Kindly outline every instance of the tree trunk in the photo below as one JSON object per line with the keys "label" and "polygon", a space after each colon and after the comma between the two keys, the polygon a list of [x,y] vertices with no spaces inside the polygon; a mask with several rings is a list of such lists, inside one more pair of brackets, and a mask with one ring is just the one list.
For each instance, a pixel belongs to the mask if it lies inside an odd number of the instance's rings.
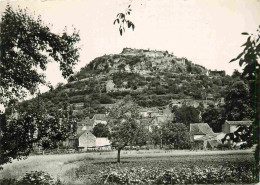
{"label": "tree trunk", "polygon": [[118,149],[117,162],[120,163],[120,156],[121,148],[118,148]]}

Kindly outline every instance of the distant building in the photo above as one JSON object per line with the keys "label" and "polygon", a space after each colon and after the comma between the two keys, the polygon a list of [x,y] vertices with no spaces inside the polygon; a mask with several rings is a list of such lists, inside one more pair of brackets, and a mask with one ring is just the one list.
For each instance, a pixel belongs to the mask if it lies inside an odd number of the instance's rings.
{"label": "distant building", "polygon": [[127,72],[131,72],[131,69],[128,63],[125,67],[125,71]]}
{"label": "distant building", "polygon": [[101,137],[97,137],[96,140],[96,145],[95,145],[97,149],[102,149],[107,150],[111,149],[111,143],[109,139],[108,141],[108,138]]}
{"label": "distant building", "polygon": [[84,150],[88,148],[88,147],[92,147],[96,145],[96,137],[89,131],[84,130],[77,133],[77,135],[73,136],[72,136],[65,142],[62,144],[70,148],[78,149],[82,149]]}
{"label": "distant building", "polygon": [[197,140],[201,138],[206,135],[209,135],[214,134],[214,133],[207,123],[191,123],[190,126],[190,132],[194,140]]}
{"label": "distant building", "polygon": [[176,63],[177,63],[181,65],[185,65],[185,58],[177,58],[175,59]]}
{"label": "distant building", "polygon": [[210,70],[210,75],[219,76],[225,76],[226,74],[226,72],[222,70],[220,71],[215,70],[213,71]]}
{"label": "distant building", "polygon": [[85,119],[79,122],[78,123],[78,131],[84,130],[91,131],[93,129],[94,125],[94,120],[89,118],[90,117],[86,117]]}
{"label": "distant building", "polygon": [[234,133],[239,127],[240,126],[248,126],[252,125],[253,121],[228,121],[226,120],[224,124],[222,126],[222,132],[227,134],[228,133]]}
{"label": "distant building", "polygon": [[106,92],[110,92],[115,90],[115,85],[113,81],[114,80],[109,80],[108,82],[107,80],[106,87]]}
{"label": "distant building", "polygon": [[75,110],[80,110],[84,108],[84,103],[77,103],[73,104]]}
{"label": "distant building", "polygon": [[218,144],[217,137],[219,134],[213,132],[213,131],[207,123],[191,123],[190,125],[190,129],[191,139],[194,143],[194,147],[197,149],[203,149],[205,150],[209,148],[215,148]]}
{"label": "distant building", "polygon": [[111,149],[111,142],[106,138],[95,137],[91,132],[86,130],[81,130],[83,131],[78,131],[77,135],[73,136],[72,136],[63,143],[63,145],[69,147],[67,148],[72,148],[78,150],[84,150],[82,151],[89,150],[107,150]]}
{"label": "distant building", "polygon": [[105,124],[106,126],[107,122],[106,114],[95,114],[92,119],[94,122],[93,127],[97,124],[102,123],[100,124]]}

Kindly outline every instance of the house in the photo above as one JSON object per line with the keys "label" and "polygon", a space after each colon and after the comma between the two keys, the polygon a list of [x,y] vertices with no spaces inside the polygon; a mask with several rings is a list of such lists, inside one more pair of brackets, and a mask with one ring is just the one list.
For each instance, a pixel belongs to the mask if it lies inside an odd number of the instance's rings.
{"label": "house", "polygon": [[191,123],[190,125],[190,129],[191,139],[194,143],[194,147],[197,149],[205,149],[203,150],[210,148],[215,148],[217,145],[218,144],[217,139],[218,134],[213,132],[213,131],[207,123]]}
{"label": "house", "polygon": [[78,123],[78,131],[87,130],[85,131],[90,131],[96,126],[94,125],[100,124],[98,123],[105,124],[106,126],[107,122],[107,119],[105,114],[95,114],[91,120],[89,117],[87,117],[83,120],[79,122]]}
{"label": "house", "polygon": [[68,147],[68,148],[72,148],[78,150],[86,151],[87,150],[96,150],[94,149],[103,150],[110,150],[111,148],[111,143],[107,138],[95,137],[90,131],[84,130],[79,130],[77,134],[78,135],[72,136],[62,144]]}
{"label": "house", "polygon": [[125,67],[125,71],[129,73],[130,71],[131,73],[131,69],[128,63]]}
{"label": "house", "polygon": [[238,128],[240,126],[248,126],[252,125],[253,121],[228,121],[226,120],[224,124],[222,126],[222,132],[228,134],[226,133],[231,133],[235,132]]}
{"label": "house", "polygon": [[214,98],[213,94],[208,94],[207,96],[207,100],[214,100]]}
{"label": "house", "polygon": [[166,121],[171,120],[167,115],[161,114],[163,115],[158,115],[155,117],[154,117],[153,121],[153,125],[157,126],[161,126],[162,124],[168,122]]}
{"label": "house", "polygon": [[177,58],[175,59],[176,63],[177,63],[181,65],[185,65],[185,59],[183,58]]}
{"label": "house", "polygon": [[114,80],[109,80],[108,82],[107,80],[106,87],[106,92],[110,92],[115,90],[115,85],[113,81]]}
{"label": "house", "polygon": [[219,76],[225,76],[226,74],[227,73],[223,70],[219,71],[216,70],[212,71],[210,69],[210,75]]}
{"label": "house", "polygon": [[83,110],[73,110],[72,113],[73,116],[81,115],[84,114]]}
{"label": "house", "polygon": [[91,131],[93,129],[94,125],[94,120],[89,118],[90,117],[86,117],[85,119],[79,122],[78,123],[78,131],[79,129],[84,130]]}
{"label": "house", "polygon": [[95,145],[97,149],[108,150],[112,149],[111,148],[111,142],[107,139],[109,138],[101,137],[97,137],[96,140],[96,145]]}
{"label": "house", "polygon": [[154,117],[158,115],[159,115],[159,110],[157,108],[153,107],[151,108],[147,108],[140,110],[140,114],[143,118],[147,118],[150,117],[148,118]]}
{"label": "house", "polygon": [[71,136],[68,140],[63,143],[63,145],[67,146],[69,148],[73,148],[77,150],[79,149],[86,150],[89,148],[87,147],[95,147],[96,145],[96,138],[91,132],[86,130],[82,130],[77,133],[77,135],[73,136]]}
{"label": "house", "polygon": [[175,106],[179,108],[180,107],[182,107],[182,101],[178,99],[171,99],[169,105],[171,108],[175,107]]}
{"label": "house", "polygon": [[84,108],[84,103],[77,103],[73,104],[75,110],[80,110]]}
{"label": "house", "polygon": [[105,124],[106,126],[107,122],[106,114],[95,114],[92,119],[94,121],[93,126],[93,127],[97,124],[99,123],[104,124]]}

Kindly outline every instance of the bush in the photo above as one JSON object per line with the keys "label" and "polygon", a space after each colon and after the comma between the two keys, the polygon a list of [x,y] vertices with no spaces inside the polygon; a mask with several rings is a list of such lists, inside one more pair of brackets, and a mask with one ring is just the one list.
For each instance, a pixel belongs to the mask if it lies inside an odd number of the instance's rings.
{"label": "bush", "polygon": [[120,169],[115,169],[111,171],[101,171],[98,178],[96,178],[97,182],[96,183],[102,184],[107,181],[114,184],[207,184],[236,183],[253,183],[253,174],[252,167],[250,163],[246,162],[241,165],[235,164],[216,165],[209,165],[209,164],[201,166],[193,165],[185,165],[177,167],[173,167],[169,169],[155,168],[146,168],[140,167]]}
{"label": "bush", "polygon": [[20,180],[12,179],[0,179],[0,184],[3,185],[61,185],[63,184],[59,181],[61,180],[56,181],[47,173],[43,171],[30,171],[32,172],[27,172]]}
{"label": "bush", "polygon": [[0,179],[0,184],[3,185],[18,185],[18,181],[14,179]]}
{"label": "bush", "polygon": [[54,180],[49,174],[42,171],[30,171],[32,172],[27,172],[24,176],[19,182],[20,184],[27,185],[53,185],[55,184]]}
{"label": "bush", "polygon": [[114,103],[110,96],[106,95],[107,94],[102,94],[100,98],[100,103],[103,104],[113,104]]}
{"label": "bush", "polygon": [[232,149],[232,148],[231,144],[218,144],[217,147],[217,149],[222,150],[228,150]]}

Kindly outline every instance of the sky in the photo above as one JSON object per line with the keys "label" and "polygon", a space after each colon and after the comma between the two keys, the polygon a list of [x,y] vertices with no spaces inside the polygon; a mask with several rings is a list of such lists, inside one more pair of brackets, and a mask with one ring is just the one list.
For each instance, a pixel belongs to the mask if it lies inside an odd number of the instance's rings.
{"label": "sky", "polygon": [[[237,62],[229,63],[229,61],[237,56],[242,50],[241,45],[245,42],[247,37],[240,34],[243,32],[255,33],[259,25],[260,17],[260,2],[257,0],[37,0],[10,0],[8,1],[0,0],[0,15],[4,11],[8,2],[15,10],[19,5],[22,9],[28,7],[29,11],[37,16],[41,15],[43,21],[47,24],[52,24],[51,30],[56,33],[61,33],[66,25],[70,31],[73,26],[80,31],[81,40],[79,44],[81,48],[80,55],[80,61],[75,67],[75,71],[78,71],[92,60],[97,57],[107,54],[116,54],[121,52],[125,46],[126,47],[141,49],[147,49],[166,50],[171,53],[172,52],[178,57],[185,57],[194,63],[199,64],[211,70],[224,70],[231,75],[235,68],[241,70]],[[132,7],[132,14],[128,17],[135,25],[135,31],[127,29],[125,34],[121,37],[118,30],[118,25],[112,25],[117,13],[125,11],[131,1]],[[67,82],[61,76],[57,63],[50,63],[46,72],[47,78],[54,87],[60,82]],[[44,91],[49,90],[46,88],[40,88]]]}

